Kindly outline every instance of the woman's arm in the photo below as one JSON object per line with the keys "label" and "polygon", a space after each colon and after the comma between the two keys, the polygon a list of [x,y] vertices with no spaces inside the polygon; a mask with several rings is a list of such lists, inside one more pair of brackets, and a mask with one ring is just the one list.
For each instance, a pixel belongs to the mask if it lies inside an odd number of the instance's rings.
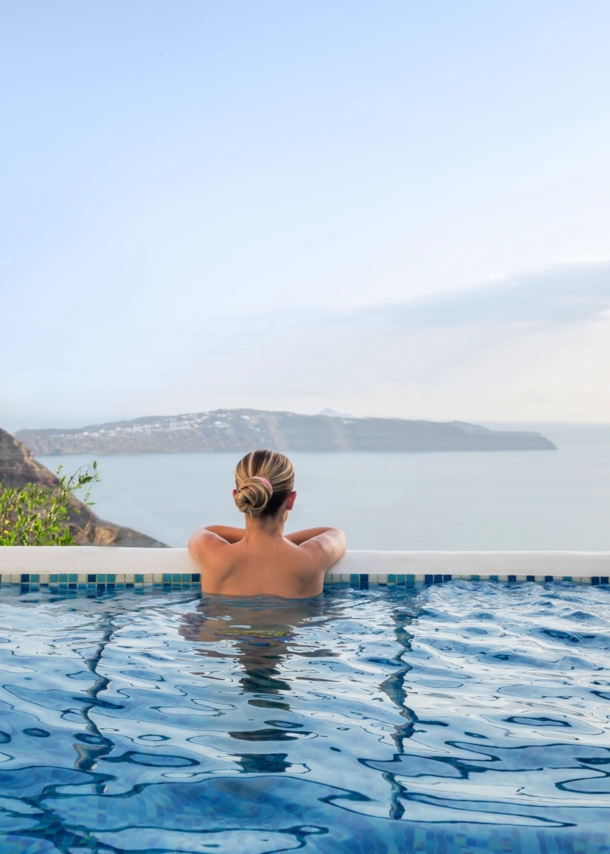
{"label": "woman's arm", "polygon": [[300,545],[305,542],[313,538],[329,531],[339,530],[327,527],[318,527],[316,528],[304,529],[290,534],[286,534],[285,538],[296,545]]}
{"label": "woman's arm", "polygon": [[206,526],[202,531],[212,533],[231,544],[237,543],[243,539],[245,535],[245,528],[238,528],[227,526],[213,525],[211,526]]}
{"label": "woman's arm", "polygon": [[[325,572],[342,557],[346,549],[346,538],[344,532],[335,528],[318,528],[296,532],[287,538],[294,542],[311,555],[321,569]],[[296,537],[301,540],[297,543],[292,537]]]}

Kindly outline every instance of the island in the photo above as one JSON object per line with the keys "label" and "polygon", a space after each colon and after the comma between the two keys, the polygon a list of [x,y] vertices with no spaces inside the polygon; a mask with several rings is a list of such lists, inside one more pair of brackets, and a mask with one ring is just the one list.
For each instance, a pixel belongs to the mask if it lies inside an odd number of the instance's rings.
{"label": "island", "polygon": [[181,453],[231,451],[248,451],[259,447],[282,451],[337,452],[404,452],[553,450],[557,446],[538,432],[493,430],[461,421],[442,422],[388,418],[358,418],[323,414],[307,415],[288,412],[247,409],[219,409],[211,411],[170,416],[150,416],[71,429],[20,430],[15,435],[36,455],[93,454],[100,455],[154,453]]}

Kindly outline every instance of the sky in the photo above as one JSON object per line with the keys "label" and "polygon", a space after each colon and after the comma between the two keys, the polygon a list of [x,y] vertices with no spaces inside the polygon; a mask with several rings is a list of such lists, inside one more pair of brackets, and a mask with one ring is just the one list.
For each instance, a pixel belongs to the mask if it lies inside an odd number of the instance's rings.
{"label": "sky", "polygon": [[475,421],[610,423],[610,50],[610,4],[593,0],[478,1],[287,0],[5,0],[0,3],[0,84],[4,133],[0,141],[3,204],[0,209],[0,427],[72,427],[130,417],[236,407],[316,412],[327,407],[356,415]]}

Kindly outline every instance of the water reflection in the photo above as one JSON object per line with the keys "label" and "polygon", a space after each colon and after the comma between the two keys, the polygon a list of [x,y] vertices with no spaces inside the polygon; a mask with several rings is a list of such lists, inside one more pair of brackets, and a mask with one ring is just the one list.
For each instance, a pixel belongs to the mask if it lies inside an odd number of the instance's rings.
{"label": "water reflection", "polygon": [[[245,693],[254,695],[248,703],[278,708],[277,700],[283,693],[291,690],[289,679],[281,674],[281,666],[288,655],[325,656],[334,654],[328,649],[314,649],[308,645],[303,633],[311,622],[324,616],[324,598],[320,596],[305,600],[280,600],[268,597],[244,600],[228,597],[206,597],[194,613],[186,615],[180,631],[186,639],[204,644],[194,649],[197,655],[219,657],[236,657],[244,673],[240,680]],[[281,707],[289,708],[283,702]]]}
{"label": "water reflection", "polygon": [[[284,665],[291,656],[316,657],[332,657],[332,650],[313,646],[307,635],[307,628],[327,618],[325,602],[323,595],[305,600],[285,600],[269,597],[242,599],[235,597],[206,596],[194,612],[186,615],[180,630],[182,636],[192,642],[198,642],[193,651],[204,657],[226,657],[235,659],[242,672],[239,681],[244,695],[248,695],[247,704],[258,708],[290,712],[291,677],[281,671]],[[298,724],[291,724],[286,721],[271,721],[271,726],[254,729],[232,730],[227,733],[237,741],[260,743],[290,741],[310,734]],[[232,756],[245,773],[284,773],[293,767],[286,752],[263,753],[237,752]]]}

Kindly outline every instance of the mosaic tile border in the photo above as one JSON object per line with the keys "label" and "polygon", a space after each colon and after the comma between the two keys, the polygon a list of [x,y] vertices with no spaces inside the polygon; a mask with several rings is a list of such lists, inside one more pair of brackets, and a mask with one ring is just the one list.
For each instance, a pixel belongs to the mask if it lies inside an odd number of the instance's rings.
{"label": "mosaic tile border", "polygon": [[525,575],[505,574],[395,574],[366,574],[362,573],[334,575],[326,579],[325,586],[349,586],[365,589],[370,586],[414,588],[418,587],[444,583],[454,580],[458,580],[507,583],[525,583],[569,582],[577,584],[594,585],[610,585],[610,576],[597,576],[585,577],[562,575],[551,575],[529,574]]}
{"label": "mosaic tile border", "polygon": [[[161,591],[176,590],[199,590],[201,585],[201,573],[53,573],[49,574],[23,573],[1,573],[0,578],[0,587],[19,587],[22,592],[35,592],[39,590],[73,591],[103,593],[103,592],[157,590]],[[610,585],[610,576],[580,577],[576,576],[528,574],[524,575],[464,574],[408,574],[330,573],[325,580],[325,588],[344,588],[367,589],[371,587],[381,587],[414,589],[455,580],[486,581],[505,583],[544,583],[556,581],[590,585]]]}
{"label": "mosaic tile border", "polygon": [[161,591],[179,589],[201,589],[201,573],[147,573],[137,574],[103,573],[57,573],[47,574],[25,573],[1,573],[0,578],[0,588],[19,586],[23,592],[35,592],[39,590],[68,590],[99,593],[116,591],[153,589]]}

